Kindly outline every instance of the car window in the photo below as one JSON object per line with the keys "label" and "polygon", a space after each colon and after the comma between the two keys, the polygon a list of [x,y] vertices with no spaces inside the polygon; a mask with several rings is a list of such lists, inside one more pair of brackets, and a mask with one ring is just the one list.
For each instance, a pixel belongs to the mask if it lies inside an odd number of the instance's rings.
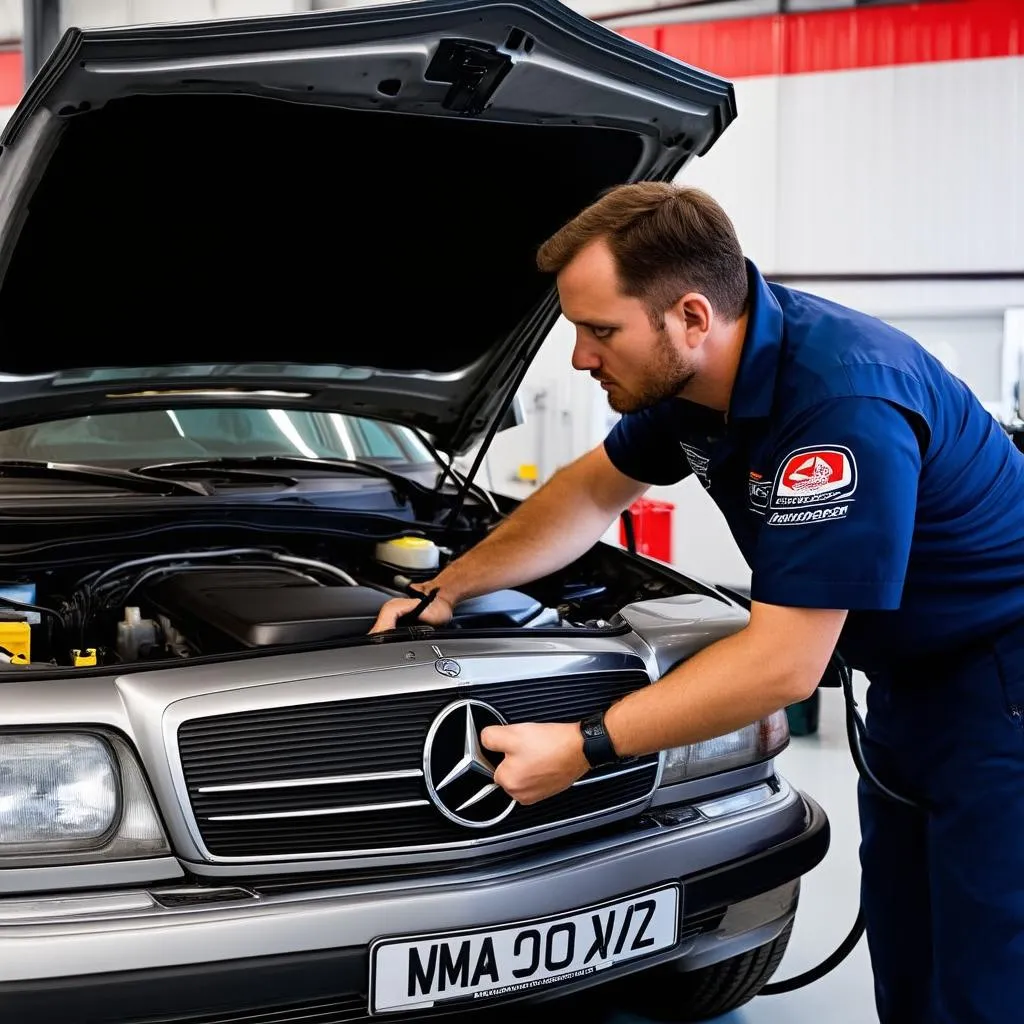
{"label": "car window", "polygon": [[230,407],[226,408],[181,408],[84,416],[0,431],[0,458],[21,458],[96,464],[138,464],[150,461],[199,458],[272,456],[276,455],[380,461],[420,465],[432,462],[429,451],[411,430],[404,427],[336,413]]}

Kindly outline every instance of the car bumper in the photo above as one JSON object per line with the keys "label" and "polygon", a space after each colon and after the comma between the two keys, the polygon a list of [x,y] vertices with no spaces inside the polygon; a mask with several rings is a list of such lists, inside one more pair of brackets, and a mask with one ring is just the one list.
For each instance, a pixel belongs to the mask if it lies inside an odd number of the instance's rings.
{"label": "car bumper", "polygon": [[262,895],[205,904],[151,890],[83,894],[61,900],[51,898],[0,900],[0,1001],[6,1020],[59,1019],[65,1024],[115,1024],[160,1020],[282,1024],[314,1017],[330,1024],[366,1016],[370,942],[381,935],[444,932],[562,913],[673,881],[681,882],[680,938],[671,950],[575,981],[532,991],[530,997],[552,997],[661,962],[677,960],[682,970],[725,959],[774,938],[795,912],[796,880],[823,859],[829,843],[828,821],[819,806],[778,779],[762,804],[731,811],[728,803],[709,801],[710,818],[674,820],[671,810],[646,815],[626,831],[519,858],[502,867],[484,864],[461,874],[360,887],[348,885]]}

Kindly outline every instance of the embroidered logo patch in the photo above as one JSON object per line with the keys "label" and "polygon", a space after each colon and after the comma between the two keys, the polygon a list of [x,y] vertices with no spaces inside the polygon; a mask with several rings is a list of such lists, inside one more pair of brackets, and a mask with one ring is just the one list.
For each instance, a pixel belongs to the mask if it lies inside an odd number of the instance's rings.
{"label": "embroidered logo patch", "polygon": [[847,500],[855,491],[857,483],[857,471],[855,459],[850,449],[838,446],[800,448],[790,453],[782,462],[774,480],[770,502],[773,509],[789,508],[834,503]]}
{"label": "embroidered logo patch", "polygon": [[781,512],[772,512],[767,521],[767,525],[776,526],[800,525],[808,523],[829,522],[846,518],[849,508],[848,504],[825,507]]}
{"label": "embroidered logo patch", "polygon": [[680,442],[681,447],[693,473],[700,479],[706,489],[710,486],[709,473],[710,458],[706,453],[686,443]]}

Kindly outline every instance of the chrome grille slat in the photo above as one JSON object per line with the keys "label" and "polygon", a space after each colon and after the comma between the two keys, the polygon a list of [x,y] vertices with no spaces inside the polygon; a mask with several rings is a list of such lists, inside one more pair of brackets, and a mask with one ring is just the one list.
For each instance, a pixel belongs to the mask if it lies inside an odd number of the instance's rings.
{"label": "chrome grille slat", "polygon": [[178,728],[178,750],[193,817],[208,853],[216,859],[244,861],[327,854],[341,856],[442,849],[550,828],[640,803],[651,794],[657,778],[657,757],[588,776],[564,793],[533,806],[517,806],[503,821],[485,828],[469,829],[445,818],[429,800],[423,772],[423,746],[432,721],[451,702],[470,696],[497,708],[509,722],[576,720],[649,683],[643,671],[617,670],[570,676],[462,686],[246,711],[183,721]]}
{"label": "chrome grille slat", "polygon": [[411,801],[395,801],[376,804],[364,804],[349,806],[250,814],[224,815],[207,817],[206,821],[253,821],[277,819],[290,819],[304,817],[329,816],[341,814],[358,814],[407,809],[412,807],[429,806],[429,800],[413,800]]}
{"label": "chrome grille slat", "polygon": [[297,788],[337,784],[354,784],[366,782],[380,782],[389,780],[422,777],[422,769],[411,769],[398,771],[369,773],[338,776],[327,776],[299,779],[282,779],[243,784],[203,787],[198,788],[200,793],[238,792],[266,790],[278,788]]}

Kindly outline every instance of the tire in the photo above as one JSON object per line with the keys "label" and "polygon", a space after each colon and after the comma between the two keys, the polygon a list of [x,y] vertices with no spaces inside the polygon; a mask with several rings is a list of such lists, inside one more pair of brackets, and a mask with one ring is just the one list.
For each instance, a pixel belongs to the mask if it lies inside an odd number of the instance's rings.
{"label": "tire", "polygon": [[792,920],[774,940],[745,954],[690,972],[679,972],[671,964],[638,974],[629,979],[628,992],[621,992],[624,1008],[655,1020],[680,1024],[708,1020],[727,1014],[752,1000],[768,982],[781,962],[789,942],[793,926]]}

